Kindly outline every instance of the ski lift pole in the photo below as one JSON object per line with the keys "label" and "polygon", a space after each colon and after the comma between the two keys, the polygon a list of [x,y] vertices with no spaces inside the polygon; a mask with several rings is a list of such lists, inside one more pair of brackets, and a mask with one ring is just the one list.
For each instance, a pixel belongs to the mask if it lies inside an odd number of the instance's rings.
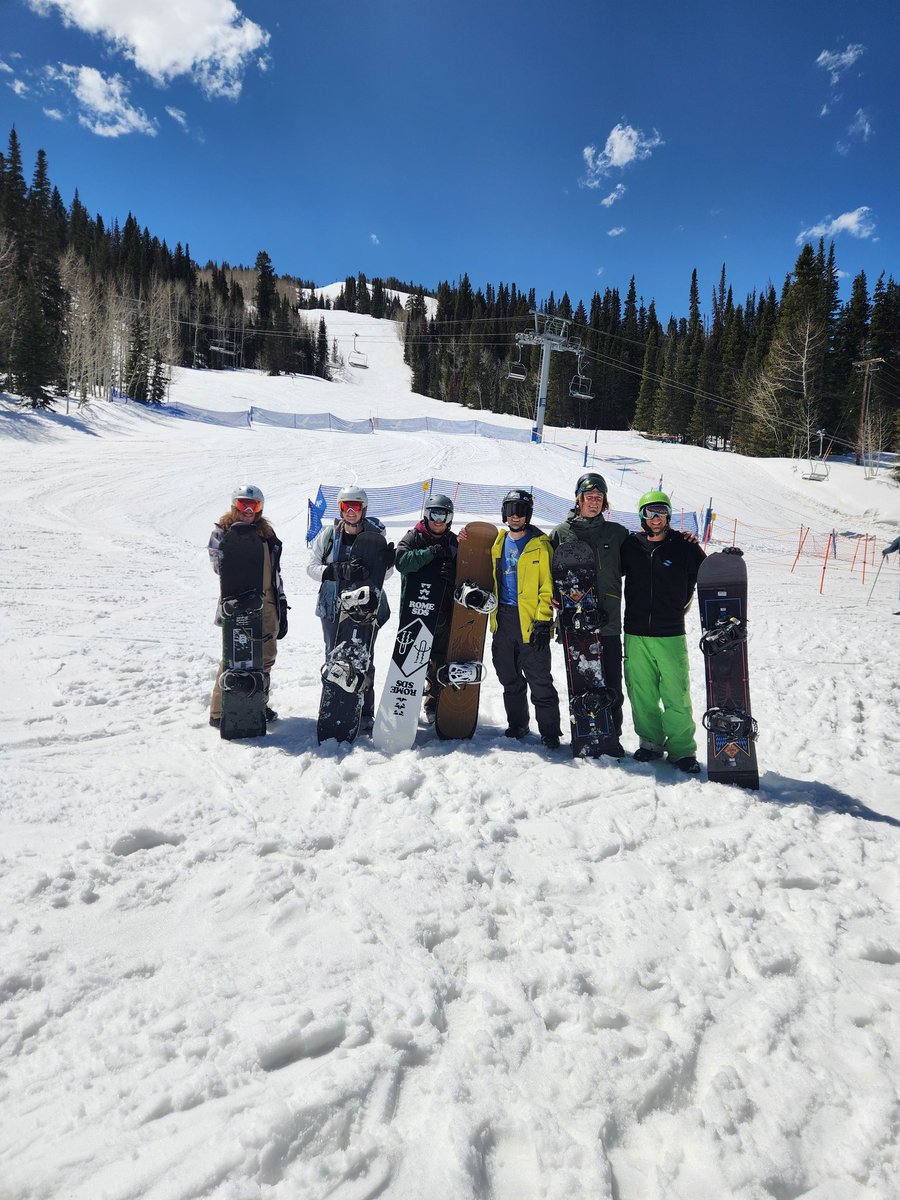
{"label": "ski lift pole", "polygon": [[541,365],[536,408],[535,421],[532,432],[531,442],[542,443],[542,434],[547,402],[547,397],[549,382],[551,347],[548,341],[544,340],[542,344],[542,350]]}

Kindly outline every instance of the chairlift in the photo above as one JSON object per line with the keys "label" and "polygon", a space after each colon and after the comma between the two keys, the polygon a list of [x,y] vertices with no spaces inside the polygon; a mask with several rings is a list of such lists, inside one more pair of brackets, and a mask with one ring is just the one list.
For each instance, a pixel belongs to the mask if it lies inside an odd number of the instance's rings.
{"label": "chairlift", "polygon": [[354,332],[354,348],[348,355],[348,365],[352,367],[361,368],[368,368],[368,358],[366,353],[357,350],[357,339],[358,335]]}
{"label": "chairlift", "polygon": [[527,368],[522,359],[520,346],[517,360],[508,364],[508,378],[518,382],[525,382],[527,375]]}
{"label": "chairlift", "polygon": [[[827,480],[830,474],[830,467],[827,461],[827,455],[823,454],[823,440],[826,433],[825,429],[816,430],[820,442],[818,455],[813,456],[810,450],[808,458],[810,468],[808,473],[803,474],[802,479],[809,481],[820,481]],[[829,445],[829,454],[831,448]]]}
{"label": "chairlift", "polygon": [[581,400],[589,400],[593,398],[592,385],[591,379],[582,374],[583,360],[583,355],[579,352],[578,359],[577,372],[570,382],[569,393],[571,398]]}

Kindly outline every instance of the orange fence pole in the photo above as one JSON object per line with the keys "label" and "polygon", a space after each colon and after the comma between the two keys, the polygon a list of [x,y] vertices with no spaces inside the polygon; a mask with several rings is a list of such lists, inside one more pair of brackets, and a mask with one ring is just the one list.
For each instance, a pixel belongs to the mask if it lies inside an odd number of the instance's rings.
{"label": "orange fence pole", "polygon": [[736,538],[737,526],[738,522],[736,517],[734,520],[733,538],[732,541],[732,546],[736,546]]}
{"label": "orange fence pole", "polygon": [[831,547],[831,537],[829,536],[826,545],[826,550],[824,558],[819,593],[823,595],[825,573]]}
{"label": "orange fence pole", "polygon": [[[860,539],[858,537],[856,541],[853,558],[851,564],[850,573],[852,574],[855,568],[855,564],[857,557],[860,543]],[[865,550],[863,556],[865,559]]]}
{"label": "orange fence pole", "polygon": [[801,534],[797,553],[790,573],[793,573],[798,561],[804,545],[806,537],[810,531],[810,527],[807,527],[804,532],[804,528],[801,524]]}
{"label": "orange fence pole", "polygon": [[[865,585],[867,555],[868,551],[868,535],[866,535],[867,540],[862,562],[861,583]],[[872,539],[874,543],[874,534]]]}

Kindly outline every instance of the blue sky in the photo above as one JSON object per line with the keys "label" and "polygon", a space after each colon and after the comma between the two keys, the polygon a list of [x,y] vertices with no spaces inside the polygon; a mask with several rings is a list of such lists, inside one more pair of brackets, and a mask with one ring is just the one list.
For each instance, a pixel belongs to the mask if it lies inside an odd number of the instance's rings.
{"label": "blue sky", "polygon": [[475,287],[503,281],[588,301],[594,290],[627,289],[632,274],[645,301],[655,300],[661,319],[686,313],[691,269],[697,267],[704,310],[724,264],[737,301],[771,281],[779,288],[805,237],[834,237],[844,291],[862,268],[872,288],[881,269],[898,276],[897,6],[893,0],[646,1],[639,5],[572,0],[547,5],[525,0],[352,0],[328,4],[288,0],[0,0],[0,139],[16,124],[29,180],[39,146],[48,153],[51,177],[68,205],[76,187],[89,211],[122,221],[129,212],[171,245],[188,242],[194,259],[252,263],[259,249],[268,250],[277,271],[328,283],[358,271],[433,285],[468,273]]}

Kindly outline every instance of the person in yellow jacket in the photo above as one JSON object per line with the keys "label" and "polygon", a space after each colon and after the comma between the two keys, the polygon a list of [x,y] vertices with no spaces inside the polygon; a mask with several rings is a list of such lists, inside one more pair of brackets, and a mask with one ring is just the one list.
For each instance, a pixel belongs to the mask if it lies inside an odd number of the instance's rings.
{"label": "person in yellow jacket", "polygon": [[501,684],[508,723],[505,736],[522,740],[530,731],[527,692],[529,688],[542,743],[549,749],[559,749],[561,735],[559,700],[552,678],[550,645],[553,626],[551,559],[552,549],[548,538],[532,524],[533,498],[529,491],[515,488],[506,494],[500,514],[508,529],[499,532],[492,548],[494,591],[499,603],[490,618],[493,666]]}

